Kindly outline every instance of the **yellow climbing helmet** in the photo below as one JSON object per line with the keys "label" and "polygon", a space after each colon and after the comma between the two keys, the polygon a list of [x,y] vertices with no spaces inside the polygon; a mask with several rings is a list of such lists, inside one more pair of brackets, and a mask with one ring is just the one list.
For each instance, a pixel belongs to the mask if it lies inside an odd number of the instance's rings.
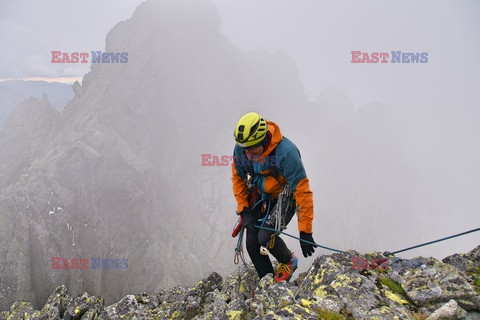
{"label": "yellow climbing helmet", "polygon": [[268,126],[266,121],[259,114],[254,112],[251,112],[244,115],[238,122],[235,129],[234,133],[234,137],[237,145],[243,148],[249,148],[258,145],[263,142],[266,136],[268,130]]}

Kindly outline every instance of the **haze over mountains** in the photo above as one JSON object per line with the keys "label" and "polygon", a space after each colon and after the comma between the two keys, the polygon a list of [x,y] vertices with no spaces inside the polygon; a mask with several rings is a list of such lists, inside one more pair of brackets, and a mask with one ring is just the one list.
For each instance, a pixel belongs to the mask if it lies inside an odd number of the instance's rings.
{"label": "haze over mountains", "polygon": [[[236,48],[220,31],[220,18],[213,4],[205,0],[151,1],[139,5],[131,19],[116,25],[107,35],[105,52],[128,52],[129,62],[124,64],[95,64],[80,84],[74,85],[75,97],[60,112],[50,105],[49,99],[28,99],[16,109],[0,133],[0,294],[0,310],[19,300],[29,300],[39,308],[58,285],[65,284],[74,295],[83,292],[100,295],[112,302],[131,292],[152,291],[177,285],[189,285],[214,270],[226,274],[234,269],[232,261],[235,241],[230,238],[231,228],[236,220],[229,166],[201,167],[201,154],[230,155],[233,149],[233,127],[241,115],[254,110],[278,124],[284,134],[298,144],[314,194],[315,207],[314,236],[317,242],[334,247],[366,251],[396,249],[462,231],[479,223],[478,152],[471,147],[480,135],[474,121],[466,117],[468,109],[460,109],[456,119],[448,110],[426,105],[421,111],[372,103],[355,110],[346,95],[337,89],[326,88],[315,103],[309,102],[303,92],[294,61],[286,53],[248,52]],[[52,270],[51,257],[128,259],[128,269],[90,269]],[[478,236],[422,251],[442,257],[450,253],[468,250],[478,243]],[[296,225],[292,221],[287,232],[297,235]],[[289,241],[293,250],[299,250],[298,241]]]}
{"label": "haze over mountains", "polygon": [[[233,241],[226,242],[235,219],[229,176],[231,167],[202,167],[200,153],[229,154],[232,149],[231,129],[238,116],[252,106],[267,106],[280,112],[291,105],[301,106],[305,103],[292,61],[285,55],[270,55],[262,52],[247,54],[237,49],[219,32],[220,20],[213,5],[205,1],[151,1],[140,5],[130,20],[118,24],[107,36],[106,52],[129,52],[129,62],[125,64],[93,65],[90,73],[85,76],[81,88],[76,86],[76,96],[60,113],[51,108],[46,100],[29,100],[16,110],[0,135],[1,161],[0,196],[2,259],[1,298],[3,308],[22,297],[40,305],[58,283],[64,283],[75,292],[85,291],[102,293],[107,299],[117,299],[127,292],[143,290],[151,291],[167,285],[186,284],[214,269],[219,271],[232,270]],[[128,270],[51,270],[51,257],[128,259]],[[276,82],[267,81],[272,75]]]}
{"label": "haze over mountains", "polygon": [[16,106],[31,96],[40,99],[46,94],[53,108],[60,110],[65,106],[68,101],[72,99],[74,95],[72,90],[72,86],[68,84],[55,82],[51,83],[43,81],[9,80],[0,82],[0,129],[10,114],[12,113]]}

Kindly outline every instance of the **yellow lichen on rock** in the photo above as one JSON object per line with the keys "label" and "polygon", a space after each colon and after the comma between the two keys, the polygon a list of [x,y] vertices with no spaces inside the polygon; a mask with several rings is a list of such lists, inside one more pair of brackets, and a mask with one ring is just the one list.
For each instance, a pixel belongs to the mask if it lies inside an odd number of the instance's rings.
{"label": "yellow lichen on rock", "polygon": [[180,318],[182,315],[180,311],[177,310],[175,311],[171,314],[171,319]]}
{"label": "yellow lichen on rock", "polygon": [[239,291],[242,293],[246,293],[246,289],[244,285],[243,286],[243,282],[241,282],[239,287]]}
{"label": "yellow lichen on rock", "polygon": [[314,292],[314,295],[320,297],[320,298],[324,298],[327,294],[327,291],[324,289],[328,286],[324,285],[319,286]]}
{"label": "yellow lichen on rock", "polygon": [[325,272],[325,269],[322,269],[320,276],[316,275],[315,275],[313,283],[315,285],[320,284],[323,280]]}
{"label": "yellow lichen on rock", "polygon": [[243,311],[229,310],[226,313],[230,320],[237,320],[242,319]]}
{"label": "yellow lichen on rock", "polygon": [[301,306],[305,307],[306,308],[310,308],[310,307],[312,303],[312,302],[306,299],[301,299]]}
{"label": "yellow lichen on rock", "polygon": [[390,299],[391,300],[403,305],[408,305],[409,303],[399,295],[390,291],[391,290],[386,290],[385,293],[386,297]]}
{"label": "yellow lichen on rock", "polygon": [[331,287],[333,288],[344,287],[352,283],[352,279],[347,275],[345,274],[341,274],[336,277],[336,279],[332,282]]}

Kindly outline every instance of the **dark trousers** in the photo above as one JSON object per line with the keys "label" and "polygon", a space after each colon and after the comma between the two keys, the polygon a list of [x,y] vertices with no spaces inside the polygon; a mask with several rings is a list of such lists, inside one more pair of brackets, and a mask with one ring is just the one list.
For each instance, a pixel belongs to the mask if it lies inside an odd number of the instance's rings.
{"label": "dark trousers", "polygon": [[[275,232],[257,228],[247,228],[246,241],[246,247],[251,260],[260,278],[269,273],[274,273],[272,264],[268,255],[262,255],[260,252],[261,245],[268,249],[268,243],[270,242],[271,236]],[[292,253],[287,247],[285,243],[279,236],[275,236],[274,245],[269,251],[280,263],[287,263],[291,261],[292,257]],[[257,226],[261,226],[261,219],[266,215],[260,211],[261,204],[253,209],[253,215]],[[286,222],[288,223],[294,215],[294,207],[289,213],[288,211]],[[264,223],[264,227],[273,228],[273,226]],[[273,209],[274,202],[272,206]]]}

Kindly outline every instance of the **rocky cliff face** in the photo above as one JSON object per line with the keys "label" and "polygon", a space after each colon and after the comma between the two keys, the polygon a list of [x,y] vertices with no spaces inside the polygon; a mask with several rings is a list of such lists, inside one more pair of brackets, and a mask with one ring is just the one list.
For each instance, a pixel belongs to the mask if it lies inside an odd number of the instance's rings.
{"label": "rocky cliff face", "polygon": [[399,259],[395,261],[391,259],[381,267],[371,263],[361,268],[351,262],[358,258],[369,262],[384,258],[378,253],[360,254],[354,251],[318,256],[307,272],[300,274],[295,281],[275,283],[270,274],[259,280],[251,266],[242,266],[224,279],[217,273],[213,273],[190,288],[177,287],[150,294],[127,295],[115,304],[105,306],[102,298],[91,296],[87,293],[75,296],[69,294],[65,286],[58,287],[50,296],[44,307],[39,312],[29,303],[15,302],[8,311],[0,313],[0,319],[88,319],[368,319],[480,319],[480,246],[466,254],[454,255],[439,261],[433,258],[416,258],[409,261]]}
{"label": "rocky cliff face", "polygon": [[[316,103],[307,103],[292,59],[281,53],[271,54],[263,51],[245,52],[238,49],[220,32],[220,19],[213,5],[205,0],[160,0],[145,2],[137,8],[132,18],[115,26],[107,35],[106,52],[128,52],[128,64],[94,64],[82,82],[72,86],[76,96],[60,111],[53,110],[47,99],[27,101],[16,110],[0,134],[0,310],[7,310],[16,301],[28,301],[39,310],[55,289],[64,284],[76,301],[100,301],[80,294],[84,292],[103,297],[107,306],[132,292],[147,292],[144,302],[130,297],[123,302],[148,312],[161,305],[162,298],[153,294],[175,286],[190,288],[173,290],[168,301],[183,298],[197,280],[215,270],[225,276],[233,271],[232,256],[235,243],[229,236],[234,220],[235,200],[231,194],[230,166],[202,167],[201,154],[229,155],[233,148],[232,129],[240,116],[252,109],[281,124],[282,131],[299,146],[304,159],[314,165],[306,168],[312,183],[318,216],[315,220],[315,240],[327,239],[327,229],[351,231],[330,233],[327,241],[356,249],[362,241],[387,248],[403,247],[402,237],[386,237],[394,224],[399,233],[415,225],[418,233],[431,224],[429,216],[423,214],[430,206],[415,208],[415,201],[424,202],[423,193],[416,193],[410,169],[397,165],[403,154],[387,121],[393,114],[377,103],[355,111],[347,96],[326,91]],[[194,314],[213,312],[240,311],[243,305],[252,306],[245,295],[241,301],[231,295],[227,279],[244,278],[237,275],[217,282],[219,291],[229,295],[218,296],[209,289],[192,298]],[[184,316],[187,306],[180,303],[175,308],[163,306],[167,313]],[[308,291],[306,284],[294,284],[292,306],[302,302],[297,287]],[[385,296],[375,291],[374,309],[389,303]],[[332,294],[342,289],[330,285],[336,275],[321,281]],[[271,311],[265,302],[275,298],[267,293],[259,312]],[[441,197],[432,196],[431,202],[442,207]],[[103,260],[100,268],[92,268],[93,259]],[[90,315],[105,310],[98,306],[88,311]],[[52,268],[57,258],[61,260],[63,268]],[[336,304],[343,306],[347,303],[337,294]],[[266,280],[259,288],[277,287]],[[71,304],[59,291],[59,302]],[[53,301],[53,312],[65,315]],[[388,228],[379,228],[380,221],[389,221]],[[88,268],[82,269],[80,261],[89,260]],[[354,273],[362,281],[370,275]],[[457,263],[468,265],[460,256]],[[403,117],[415,118],[414,112]],[[103,258],[111,264],[104,267]],[[23,310],[17,303],[14,310]],[[476,158],[468,157],[473,165]],[[422,190],[430,190],[428,183]]]}
{"label": "rocky cliff face", "polygon": [[33,97],[41,100],[43,95],[47,95],[50,103],[53,108],[60,111],[73,97],[72,86],[67,84],[59,83],[48,83],[44,81],[9,80],[0,82],[0,129],[7,119],[19,104],[28,99]]}
{"label": "rocky cliff face", "polygon": [[[231,194],[230,167],[201,167],[201,153],[228,155],[233,150],[232,129],[239,116],[259,106],[280,112],[293,105],[300,109],[306,102],[293,63],[286,55],[261,52],[246,53],[237,49],[219,32],[220,20],[214,6],[207,1],[190,0],[172,1],[147,1],[137,8],[132,18],[115,26],[107,36],[106,52],[128,52],[128,64],[94,64],[81,83],[74,86],[75,97],[59,113],[50,107],[47,100],[30,100],[17,109],[0,135],[0,309],[6,309],[16,300],[30,301],[38,309],[56,287],[64,283],[74,295],[87,291],[113,302],[132,290],[154,292],[166,287],[190,284],[213,269],[223,274],[231,270],[232,244],[227,241],[234,218],[234,200]],[[91,266],[93,258],[128,261],[128,269],[52,268],[55,258],[89,260]],[[229,213],[220,208],[231,207]]]}

